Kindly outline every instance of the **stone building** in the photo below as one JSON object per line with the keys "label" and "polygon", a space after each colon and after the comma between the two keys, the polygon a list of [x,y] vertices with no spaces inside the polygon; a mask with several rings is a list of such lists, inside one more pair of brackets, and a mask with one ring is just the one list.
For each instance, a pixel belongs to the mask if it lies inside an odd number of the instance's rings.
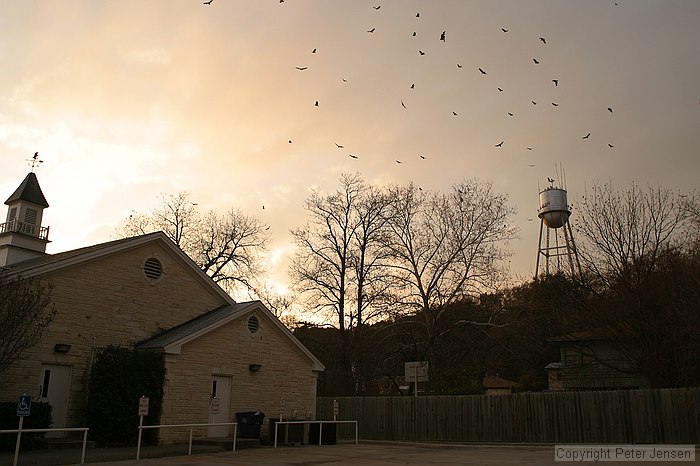
{"label": "stone building", "polygon": [[[325,368],[260,301],[236,302],[208,276],[161,231],[54,254],[45,253],[49,229],[42,225],[42,212],[48,206],[34,173],[30,173],[6,202],[8,211],[5,223],[0,225],[0,265],[6,273],[52,285],[51,299],[58,313],[41,342],[26,351],[16,363],[0,376],[0,401],[16,401],[23,392],[52,404],[54,427],[83,427],[89,369],[97,348],[114,345],[164,353],[167,372],[161,424],[234,422],[236,412],[259,411],[275,416],[283,399],[293,410],[286,417],[315,418],[317,376]],[[175,440],[181,434],[161,428],[160,439],[165,442]],[[208,437],[227,436],[227,427],[208,427]]]}

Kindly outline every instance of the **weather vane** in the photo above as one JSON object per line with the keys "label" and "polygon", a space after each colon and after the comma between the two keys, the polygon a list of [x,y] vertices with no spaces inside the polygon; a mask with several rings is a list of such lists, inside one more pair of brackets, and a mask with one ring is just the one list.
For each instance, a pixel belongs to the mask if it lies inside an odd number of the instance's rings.
{"label": "weather vane", "polygon": [[26,159],[29,163],[31,167],[31,171],[34,172],[34,168],[40,164],[43,163],[43,160],[39,159],[39,155],[38,152],[35,152],[31,159]]}

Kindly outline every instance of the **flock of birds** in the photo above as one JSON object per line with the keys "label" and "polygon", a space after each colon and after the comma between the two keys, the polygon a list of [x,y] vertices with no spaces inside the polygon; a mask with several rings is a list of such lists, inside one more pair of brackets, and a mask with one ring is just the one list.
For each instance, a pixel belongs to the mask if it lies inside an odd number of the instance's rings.
{"label": "flock of birds", "polygon": [[[486,79],[493,77],[484,65],[478,66],[475,65],[473,69]],[[444,30],[436,35],[436,40],[443,43],[447,43],[448,39],[448,31]],[[560,88],[560,78],[552,75],[550,87]],[[492,145],[496,149],[500,149],[508,145],[506,138]],[[299,72],[304,72],[309,70],[309,66],[305,64],[294,67]],[[548,46],[547,37],[537,37],[542,47]],[[587,131],[582,135],[581,140],[589,140],[591,137],[591,133]],[[353,159],[358,159],[361,157],[356,153],[347,152],[347,156]],[[533,66],[538,66],[542,62],[536,57],[532,57],[532,62]],[[367,34],[373,34],[378,30],[375,26],[365,30]],[[404,110],[409,110],[405,100],[401,99],[399,103]],[[426,51],[418,47],[418,56],[426,56]],[[559,103],[555,101],[550,101],[551,107],[555,109],[559,107]],[[500,30],[502,34],[509,34],[509,28],[501,27]],[[498,93],[502,93],[506,90],[500,85],[495,87]],[[508,118],[515,118],[515,111],[507,111]],[[345,145],[335,142],[336,149],[344,149]],[[313,107],[317,108],[321,105],[318,100],[313,100]],[[529,101],[533,107],[538,105],[539,102],[533,99]],[[452,116],[456,117],[460,115],[457,111],[451,110]],[[371,6],[374,10],[379,11],[382,5]],[[529,145],[524,148],[528,151],[533,151],[534,147]],[[607,110],[611,115],[613,112],[613,106],[608,106]],[[423,154],[418,154],[421,161],[428,158]],[[211,5],[213,0],[208,0],[202,3],[206,5]],[[409,88],[412,91],[416,89],[415,83],[412,83]],[[403,164],[404,160],[396,159],[396,164]],[[456,63],[457,68],[462,69],[463,63]],[[314,47],[310,54],[316,54],[318,50]],[[348,83],[347,79],[341,76],[342,83]],[[611,149],[615,147],[612,143],[608,142],[607,145]],[[420,19],[420,12],[416,12],[415,18]],[[534,167],[534,163],[529,163],[528,167]],[[416,37],[417,33],[414,31],[411,36]],[[288,143],[292,144],[293,140],[289,138]],[[284,0],[279,0],[279,3],[284,3]]]}

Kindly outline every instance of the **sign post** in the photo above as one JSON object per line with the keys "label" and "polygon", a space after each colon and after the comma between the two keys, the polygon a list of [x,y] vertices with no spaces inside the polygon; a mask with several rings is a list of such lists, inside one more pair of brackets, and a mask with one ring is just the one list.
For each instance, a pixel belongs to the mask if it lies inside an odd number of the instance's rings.
{"label": "sign post", "polygon": [[407,382],[414,382],[415,386],[414,396],[418,397],[417,396],[418,390],[418,382],[423,382],[428,381],[428,361],[416,361],[412,362],[405,362],[405,373],[404,377]]}
{"label": "sign post", "polygon": [[139,428],[138,437],[137,452],[136,459],[139,460],[140,458],[140,453],[142,433],[143,420],[144,416],[147,416],[149,411],[149,398],[142,396],[139,399],[138,409],[139,421]]}
{"label": "sign post", "polygon": [[23,425],[23,418],[30,415],[32,398],[30,395],[23,394],[19,399],[17,406],[17,415],[19,418],[19,423],[17,437],[16,442],[16,446],[14,455],[13,466],[17,466],[19,452]]}

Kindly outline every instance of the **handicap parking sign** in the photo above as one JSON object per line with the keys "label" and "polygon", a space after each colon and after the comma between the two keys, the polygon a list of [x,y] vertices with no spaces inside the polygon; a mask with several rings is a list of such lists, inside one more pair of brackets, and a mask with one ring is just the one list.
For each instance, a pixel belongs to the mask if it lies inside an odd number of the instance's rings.
{"label": "handicap parking sign", "polygon": [[25,417],[30,415],[31,405],[32,400],[30,395],[22,395],[19,399],[17,406],[17,416],[21,416]]}

